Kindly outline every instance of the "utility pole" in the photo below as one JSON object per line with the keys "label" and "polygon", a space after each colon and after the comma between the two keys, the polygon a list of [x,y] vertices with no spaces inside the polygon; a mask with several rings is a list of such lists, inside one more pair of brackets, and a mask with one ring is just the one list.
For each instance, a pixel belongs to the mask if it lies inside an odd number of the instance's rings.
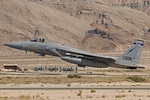
{"label": "utility pole", "polygon": [[40,34],[39,29],[39,27],[36,27],[34,35],[34,38],[36,38],[36,36]]}

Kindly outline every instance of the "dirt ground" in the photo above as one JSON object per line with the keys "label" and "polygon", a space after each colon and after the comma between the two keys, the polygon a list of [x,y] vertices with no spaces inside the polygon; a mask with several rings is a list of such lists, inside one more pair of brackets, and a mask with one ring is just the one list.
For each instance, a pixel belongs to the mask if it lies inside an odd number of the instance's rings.
{"label": "dirt ground", "polygon": [[[124,100],[149,100],[150,98],[150,90],[124,90],[126,89],[118,90],[113,89],[111,90],[84,90],[81,89],[77,90],[0,90],[0,100],[69,100],[117,100],[115,99]],[[60,84],[50,83],[54,81],[52,80],[51,81],[47,80],[48,75],[44,80],[41,79],[41,81],[49,81],[47,84],[38,82],[25,84],[17,83],[17,85],[14,81],[19,78],[14,79],[17,76],[13,76],[9,75],[10,76],[1,75],[0,80],[1,80],[0,87],[30,87],[34,86],[43,87],[66,87],[70,84],[72,88],[73,87],[78,87],[82,86],[84,87],[111,86],[150,86],[149,80],[149,76],[144,76],[141,78],[147,78],[145,79],[149,81],[147,82],[143,82],[123,81],[119,82],[117,81],[121,79],[113,78],[107,80],[110,80],[108,81],[102,82],[92,81],[92,79],[94,80],[98,80],[95,78],[99,78],[99,76],[92,76],[90,77],[91,81],[87,83],[85,82],[83,83],[81,82],[88,78],[83,78],[83,80],[77,83],[74,82],[70,83],[69,82],[69,80],[63,77],[59,77],[59,79],[54,77],[49,79],[52,79],[53,79],[57,81],[63,80],[63,83],[66,79],[68,83]],[[42,57],[36,56],[30,53],[29,54],[23,55],[5,56],[1,56],[0,59],[0,64],[1,68],[2,68],[4,64],[18,64],[18,66],[22,68],[26,68],[30,70],[35,67],[38,66],[45,66],[49,67],[50,66],[75,67],[75,65],[68,63],[65,62],[58,58],[48,56],[44,57]],[[143,51],[140,63],[142,65],[147,65],[146,69],[133,71],[121,69],[116,69],[110,68],[106,69],[90,68],[91,67],[83,68],[79,68],[80,72],[83,73],[91,72],[94,73],[100,73],[110,75],[118,75],[117,77],[120,75],[148,75],[150,74],[149,67],[150,63],[149,62],[150,56],[150,52],[146,51]],[[121,54],[122,54],[122,52],[118,52],[118,53],[105,54],[108,55],[117,56]],[[29,78],[26,79],[22,78],[25,82],[30,82]],[[35,76],[30,76],[34,79],[37,79],[33,77]],[[103,79],[108,79],[107,78],[104,77]],[[118,80],[116,81],[112,81],[116,79]],[[73,79],[74,81],[78,79]]]}
{"label": "dirt ground", "polygon": [[[132,90],[124,89],[118,90],[114,89],[102,90],[92,89],[86,90],[80,89],[78,90],[0,90],[0,100],[69,100],[67,99],[72,100],[117,100],[115,99],[124,100],[149,100],[150,98],[150,90]],[[53,87],[66,87],[66,84],[62,84],[58,85],[54,84],[51,84],[47,85],[42,86],[44,87],[50,86]],[[95,86],[98,84],[75,84],[77,83],[71,85],[75,86],[78,85],[78,87],[81,86],[88,86],[90,85]],[[33,84],[29,84],[31,85],[21,85],[17,87],[31,87]],[[124,84],[122,86],[126,85],[130,85],[132,84],[127,82],[123,82],[120,84]],[[35,85],[33,86],[37,86],[41,87],[41,84],[34,84]],[[10,84],[8,85],[4,85],[7,86],[11,86]],[[142,85],[146,85],[144,82]],[[133,84],[135,84],[136,83],[131,83]],[[104,84],[106,83],[101,83]],[[111,85],[113,85],[112,83]]]}
{"label": "dirt ground", "polygon": [[[124,100],[149,100],[150,98],[150,90],[117,90],[96,90],[96,92],[92,93],[91,94],[91,90],[41,90],[43,91],[39,90],[33,91],[35,90],[28,91],[22,90],[10,91],[4,90],[0,91],[0,99],[3,100],[69,100],[67,99],[72,100],[117,100],[115,99]],[[81,96],[80,94],[81,92]]]}

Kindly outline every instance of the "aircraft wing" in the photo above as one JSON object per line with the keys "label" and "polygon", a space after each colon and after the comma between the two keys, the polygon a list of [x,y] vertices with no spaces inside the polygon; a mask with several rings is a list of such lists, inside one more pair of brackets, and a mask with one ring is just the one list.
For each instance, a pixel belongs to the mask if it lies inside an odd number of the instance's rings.
{"label": "aircraft wing", "polygon": [[115,62],[117,58],[116,57],[106,56],[98,54],[96,54],[92,53],[77,49],[73,48],[57,48],[56,50],[60,55],[62,57],[66,57],[64,56],[70,57],[83,58],[93,60],[100,61],[106,63],[114,63]]}

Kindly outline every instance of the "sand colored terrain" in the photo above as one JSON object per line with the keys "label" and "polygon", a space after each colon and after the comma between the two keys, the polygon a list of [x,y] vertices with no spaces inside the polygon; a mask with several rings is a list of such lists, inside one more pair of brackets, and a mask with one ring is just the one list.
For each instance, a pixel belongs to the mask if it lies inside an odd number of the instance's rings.
{"label": "sand colored terrain", "polygon": [[[0,99],[4,100],[7,99],[15,100],[19,99],[24,100],[67,100],[65,99],[74,100],[98,100],[102,99],[103,100],[107,100],[109,99],[114,100],[118,99],[125,100],[130,99],[135,100],[140,99],[149,100],[150,96],[150,94],[149,96],[150,90],[139,90],[123,89],[113,90],[115,89],[109,90],[101,90],[93,89],[91,88],[96,88],[100,86],[105,87],[121,86],[122,87],[131,86],[135,87],[142,86],[150,86],[150,76],[149,78],[150,72],[149,67],[143,70],[132,70],[134,71],[126,70],[109,68],[107,69],[94,69],[89,67],[87,68],[79,68],[79,73],[86,73],[90,72],[97,74],[102,74],[103,76],[99,75],[83,76],[84,77],[78,79],[74,78],[73,79],[67,78],[67,75],[57,76],[50,76],[52,75],[43,76],[37,73],[38,74],[32,75],[24,75],[22,76],[21,74],[26,74],[21,72],[20,73],[20,76],[18,72],[14,75],[16,73],[12,72],[5,72],[1,71],[0,84],[0,88],[3,87],[24,87],[22,88],[29,87],[61,87],[89,87],[92,89],[86,90],[79,89],[77,90],[0,90]],[[15,64],[17,63],[20,67],[31,69],[36,66],[55,66],[70,67],[70,66],[74,67],[76,66],[62,61],[61,59],[53,57],[48,56],[44,57],[39,57],[32,54],[25,54],[27,55],[5,56],[1,56],[0,59],[1,65],[2,67],[4,63]],[[142,59],[141,63],[144,64],[149,64],[148,60],[146,60],[150,58],[148,57],[149,52],[145,51],[142,55]],[[128,78],[133,76],[131,75],[140,75],[136,77],[140,77],[142,78],[141,82],[134,82]],[[116,53],[112,53],[107,55],[117,56],[120,55],[120,52]],[[104,76],[105,74],[108,75],[118,75],[116,76]],[[45,72],[48,73],[58,73],[56,72]],[[141,75],[149,75],[147,76],[139,76]],[[65,72],[61,72],[59,73],[63,73]],[[68,74],[72,74],[70,73],[68,72]]]}
{"label": "sand colored terrain", "polygon": [[[131,100],[129,99],[136,100],[140,100],[138,99],[145,100],[149,100],[150,98],[150,94],[149,96],[150,91],[148,90],[139,90],[141,91],[135,90],[96,90],[96,92],[95,93],[91,93],[91,90],[60,90],[39,90],[37,91],[31,90],[29,94],[29,91],[22,90],[18,91],[9,91],[5,90],[0,92],[0,99],[7,100],[7,99],[16,100],[20,100],[18,99],[25,100],[69,100],[67,99],[72,100],[111,100],[109,99],[114,100],[118,99],[121,100]],[[79,96],[77,95],[81,92],[79,91],[83,92],[81,94],[81,96]],[[14,95],[11,95],[12,94]]]}
{"label": "sand colored terrain", "polygon": [[[67,100],[65,99],[74,100],[80,100],[78,99],[87,100],[100,100],[98,99],[107,100],[109,99],[114,100],[119,99],[123,100],[130,99],[134,100],[141,99],[148,100],[150,97],[149,92],[150,94],[150,90],[132,90],[128,89],[108,90],[100,90],[92,89],[93,86],[95,88],[100,86],[105,87],[112,86],[119,86],[123,87],[130,86],[136,87],[141,86],[150,86],[150,76],[149,78],[150,72],[149,67],[143,70],[133,70],[115,69],[111,68],[105,69],[101,69],[88,67],[86,68],[79,68],[79,73],[89,73],[102,74],[100,75],[91,75],[87,76],[85,75],[81,78],[77,79],[75,78],[71,79],[67,78],[67,74],[72,74],[69,72],[64,75],[60,76],[50,75],[43,76],[37,73],[33,72],[36,75],[27,75],[29,74],[28,72],[26,77],[26,75],[20,75],[26,73],[18,72],[7,72],[1,71],[0,82],[0,88],[3,87],[57,87],[91,87],[91,89],[87,90],[81,90],[83,89],[75,90],[0,90],[0,99],[5,100],[9,99],[14,100],[18,99],[27,100]],[[65,62],[58,58],[48,56],[44,57],[40,57],[33,54],[34,53],[25,54],[25,56],[23,51],[22,50],[22,55],[6,56],[2,56],[0,57],[1,67],[2,69],[3,64],[18,64],[20,67],[29,69],[29,70],[30,74],[32,71],[30,71],[33,67],[37,66],[57,66],[68,67],[73,66],[71,67],[76,67],[75,65],[68,63]],[[141,60],[141,64],[145,64],[149,65],[149,61],[148,60],[150,56],[148,51],[144,51],[142,54]],[[134,82],[128,78],[133,76],[131,75],[140,75],[136,77],[140,77],[142,78],[141,82]],[[119,55],[123,52],[117,52],[119,53],[114,53],[106,54],[104,55],[108,55],[117,56]],[[46,71],[46,73],[59,73],[57,72],[50,72]],[[108,75],[118,75],[116,76],[105,76],[105,74]],[[147,76],[139,76],[141,75],[149,75]],[[61,73],[65,73],[63,72],[58,72]],[[91,91],[95,91],[96,92],[91,92]],[[119,75],[124,75],[122,76]]]}
{"label": "sand colored terrain", "polygon": [[[48,40],[53,40],[70,46],[97,53],[102,53],[113,56],[118,56],[122,54],[124,50],[128,48],[134,40],[136,38],[141,38],[145,40],[145,46],[144,46],[140,64],[146,66],[146,69],[134,71],[119,69],[107,68],[109,69],[95,69],[87,67],[88,68],[79,68],[79,73],[95,73],[110,75],[117,75],[117,76],[92,76],[84,76],[79,79],[68,79],[66,75],[62,76],[40,76],[39,74],[31,76],[23,76],[13,72],[1,72],[0,81],[0,87],[46,87],[87,87],[110,86],[150,86],[150,76],[149,78],[150,70],[150,51],[149,53],[150,45],[150,0],[0,0],[0,66],[2,70],[4,64],[17,64],[22,68],[26,68],[30,70],[35,67],[44,66],[49,66],[76,67],[76,65],[70,64],[65,62],[58,58],[48,56],[44,57],[39,57],[31,53],[27,53],[6,47],[2,44],[14,41],[28,40],[35,37],[40,37],[45,38]],[[150,100],[150,90],[94,90],[96,91],[92,90],[32,90],[28,91],[24,90],[0,90],[0,100],[69,100],[117,100],[115,99],[124,100]],[[140,82],[136,82],[129,79],[130,76],[133,77],[132,75],[139,75],[136,77],[140,77]],[[125,75],[123,77],[118,75]],[[19,74],[25,74],[20,72]],[[16,76],[10,74],[16,74]]]}
{"label": "sand colored terrain", "polygon": [[70,46],[80,48],[84,50],[100,53],[101,52],[106,52],[121,51],[127,48],[133,42],[135,38],[142,38],[146,40],[145,49],[148,50],[149,48],[149,41],[150,37],[149,33],[150,27],[149,19],[150,21],[149,10],[149,0],[145,3],[145,0],[141,0],[137,2],[137,0],[111,0],[113,1],[105,0],[62,0],[64,1],[56,0],[1,0],[0,3],[0,43],[1,47],[0,54],[4,55],[8,54],[11,55],[15,53],[21,54],[22,53],[5,47],[4,48],[3,44],[8,42],[26,40],[36,37],[42,37],[48,40],[52,40],[69,45]]}
{"label": "sand colored terrain", "polygon": [[[83,89],[75,90],[27,90],[1,90],[0,93],[0,99],[6,99],[17,100],[15,99],[28,100],[64,100],[68,99],[71,100],[80,100],[78,99],[87,100],[100,100],[98,99],[107,100],[109,99],[114,100],[118,99],[125,100],[130,99],[134,100],[141,99],[148,100],[150,97],[149,92],[150,94],[150,90],[132,90],[128,89],[112,90],[103,90],[92,89],[92,88],[88,90],[81,90]],[[28,85],[17,85],[17,87],[53,87],[66,87],[66,84],[52,85],[54,84],[45,85],[47,84],[32,84]],[[83,86],[88,87],[88,86],[97,88],[98,84],[83,84],[79,83],[81,84],[71,84],[71,87],[73,87],[77,85],[77,87]],[[123,82],[124,83],[119,83],[122,87],[128,85],[128,86],[132,84],[131,83]],[[14,86],[10,84],[11,85],[3,85],[6,87],[16,87]],[[100,82],[101,86],[108,84],[108,83],[101,83]],[[109,83],[110,86],[114,83]],[[134,83],[133,83],[134,85],[136,84]]]}
{"label": "sand colored terrain", "polygon": [[[14,53],[14,54],[10,56],[8,53],[8,55],[0,56],[0,64],[1,68],[2,68],[4,64],[17,64],[22,68],[33,69],[31,68],[43,66],[44,67],[50,67],[54,66],[58,67],[62,66],[60,67],[74,67],[75,69],[76,65],[74,64],[73,64],[66,62],[62,60],[58,57],[47,56],[45,57],[38,56],[33,53],[28,52],[27,54],[23,51],[20,52],[21,54]],[[150,52],[148,51],[143,51],[141,55],[140,64],[141,65],[145,66],[147,68],[145,69],[150,69],[150,61],[149,63],[150,56]],[[119,52],[115,52],[107,53],[99,53],[101,54],[111,56],[118,57],[123,54],[123,51]],[[100,70],[102,69],[95,68],[95,70]],[[19,50],[14,50],[17,51]]]}

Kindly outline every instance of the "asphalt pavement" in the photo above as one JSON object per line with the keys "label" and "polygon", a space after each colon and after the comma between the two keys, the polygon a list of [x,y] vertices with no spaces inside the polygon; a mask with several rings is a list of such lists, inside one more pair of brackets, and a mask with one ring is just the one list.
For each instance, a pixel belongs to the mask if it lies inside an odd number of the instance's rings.
{"label": "asphalt pavement", "polygon": [[92,87],[36,87],[32,86],[28,87],[11,87],[7,86],[9,87],[4,87],[0,86],[0,90],[88,90],[92,89],[99,90],[150,90],[150,86],[106,86]]}

